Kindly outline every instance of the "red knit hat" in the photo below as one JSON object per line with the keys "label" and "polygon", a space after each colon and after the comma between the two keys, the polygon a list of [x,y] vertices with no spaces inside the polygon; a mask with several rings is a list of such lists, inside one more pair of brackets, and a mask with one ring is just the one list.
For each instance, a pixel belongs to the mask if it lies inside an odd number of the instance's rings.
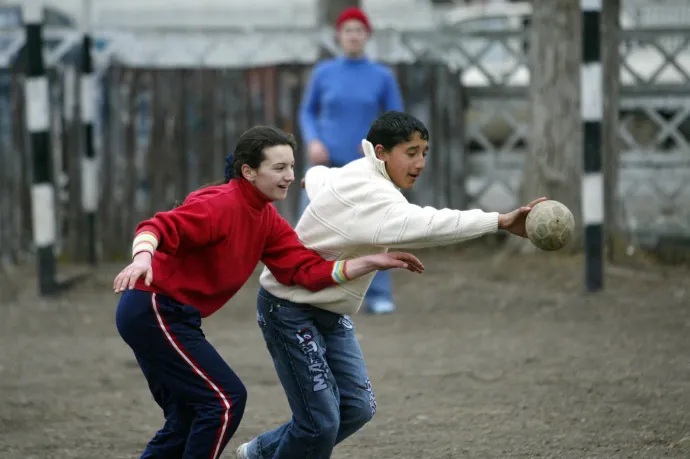
{"label": "red knit hat", "polygon": [[343,10],[337,19],[336,24],[337,31],[345,21],[352,20],[357,20],[361,22],[370,33],[371,31],[371,25],[367,16],[362,10],[356,7],[350,7]]}

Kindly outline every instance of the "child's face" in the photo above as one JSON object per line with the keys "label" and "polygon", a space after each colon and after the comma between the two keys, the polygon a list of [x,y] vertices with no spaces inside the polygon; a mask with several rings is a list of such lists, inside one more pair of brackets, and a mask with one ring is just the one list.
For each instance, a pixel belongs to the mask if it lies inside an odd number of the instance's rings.
{"label": "child's face", "polygon": [[337,34],[337,38],[345,54],[349,56],[359,55],[363,52],[369,37],[369,33],[365,25],[357,19],[351,19],[344,22],[340,27]]}
{"label": "child's face", "polygon": [[277,201],[284,200],[287,196],[289,185],[295,180],[294,169],[294,154],[291,146],[287,145],[277,145],[265,149],[264,154],[265,158],[260,165],[258,169],[251,169],[246,163],[242,169],[244,177],[258,188],[266,197],[272,201]]}
{"label": "child's face", "polygon": [[426,158],[428,151],[428,141],[421,139],[419,132],[415,132],[409,141],[397,145],[389,151],[385,151],[381,145],[376,145],[375,150],[379,159],[385,162],[387,171],[391,179],[396,186],[402,189],[409,189],[413,187],[422,171],[425,167]]}

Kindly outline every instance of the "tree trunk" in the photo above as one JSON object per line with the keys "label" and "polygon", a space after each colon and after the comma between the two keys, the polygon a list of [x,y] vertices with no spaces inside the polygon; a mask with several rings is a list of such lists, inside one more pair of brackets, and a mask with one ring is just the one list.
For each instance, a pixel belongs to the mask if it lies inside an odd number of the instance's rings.
{"label": "tree trunk", "polygon": [[[521,190],[522,203],[527,203],[536,198],[543,196],[559,201],[568,206],[578,222],[581,214],[580,181],[582,167],[582,136],[580,98],[581,29],[580,6],[578,0],[534,0],[532,21],[530,26],[529,47],[531,119],[529,145],[525,157]],[[511,250],[526,251],[534,248],[525,240],[514,238]],[[582,243],[582,226],[579,222],[571,248],[578,250]]]}
{"label": "tree trunk", "polygon": [[605,240],[608,250],[608,261],[615,261],[620,255],[624,255],[626,242],[620,222],[624,219],[618,188],[618,180],[620,157],[619,118],[619,103],[620,81],[619,75],[620,59],[621,28],[619,18],[620,14],[621,0],[607,0],[603,2],[601,35],[602,51],[603,92],[604,98],[602,128],[605,219]]}

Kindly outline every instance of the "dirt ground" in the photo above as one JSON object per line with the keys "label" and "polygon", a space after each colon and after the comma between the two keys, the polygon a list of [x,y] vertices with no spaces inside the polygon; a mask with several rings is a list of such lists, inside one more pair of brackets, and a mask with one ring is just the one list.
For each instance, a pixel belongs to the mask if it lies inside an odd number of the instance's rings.
{"label": "dirt ground", "polygon": [[[605,293],[584,295],[582,260],[542,255],[496,263],[486,257],[486,249],[419,252],[428,269],[423,276],[401,272],[395,274],[395,294],[400,310],[392,316],[376,317],[359,314],[354,318],[377,397],[378,413],[369,425],[335,449],[334,459],[478,458],[690,458],[690,295],[687,269],[611,270]],[[0,300],[0,459],[136,458],[163,420],[128,349],[116,333],[114,315],[117,299],[108,287],[119,266],[100,267],[89,282],[50,302],[35,297],[35,279],[22,276],[19,300]],[[229,305],[205,322],[206,334],[242,378],[250,393],[244,421],[222,457],[232,459],[237,444],[288,419],[288,406],[256,324],[255,297],[257,282],[255,277]]]}

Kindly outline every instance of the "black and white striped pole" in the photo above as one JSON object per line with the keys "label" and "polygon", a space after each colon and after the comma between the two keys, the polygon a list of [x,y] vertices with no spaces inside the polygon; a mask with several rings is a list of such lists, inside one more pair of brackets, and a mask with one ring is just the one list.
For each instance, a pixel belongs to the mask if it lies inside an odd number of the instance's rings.
{"label": "black and white striped pole", "polygon": [[30,136],[30,145],[33,161],[33,183],[31,191],[32,209],[33,238],[37,253],[37,269],[40,295],[54,293],[58,287],[56,279],[56,262],[54,250],[56,235],[56,219],[55,192],[52,177],[52,154],[50,144],[50,121],[48,80],[44,69],[42,27],[44,13],[42,0],[28,0],[23,3],[23,16],[26,34],[25,45],[26,62],[25,81],[26,122]]}
{"label": "black and white striped pole", "polygon": [[603,77],[601,61],[600,25],[602,0],[580,0],[582,20],[581,110],[583,125],[583,152],[584,168],[581,186],[582,200],[582,210],[585,238],[585,282],[587,291],[594,292],[603,289],[604,209],[604,192],[602,168],[602,129],[603,107]]}
{"label": "black and white striped pole", "polygon": [[98,166],[96,158],[94,140],[95,100],[95,80],[93,72],[92,47],[92,40],[90,26],[90,0],[83,0],[83,31],[81,57],[80,104],[80,116],[83,128],[82,186],[82,208],[86,217],[87,241],[87,255],[90,265],[96,265],[97,261],[96,244],[96,214],[98,202]]}

